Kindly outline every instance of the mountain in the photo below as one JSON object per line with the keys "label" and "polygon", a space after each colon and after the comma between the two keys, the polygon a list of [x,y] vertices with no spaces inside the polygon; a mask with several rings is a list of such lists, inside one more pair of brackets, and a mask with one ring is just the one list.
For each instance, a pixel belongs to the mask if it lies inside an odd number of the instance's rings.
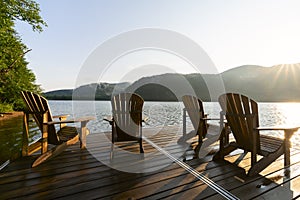
{"label": "mountain", "polygon": [[186,75],[180,74],[169,74],[165,74],[148,77],[144,77],[135,82],[128,87],[126,91],[130,92],[134,92],[142,96],[145,100],[158,101],[163,101],[167,99],[172,101],[176,101],[180,100],[183,95],[189,94],[193,94],[199,97],[205,101],[209,101],[212,99],[217,99],[217,95],[220,94],[220,88],[216,87],[222,82],[220,75],[204,74],[190,74]]}
{"label": "mountain", "polygon": [[271,67],[266,67],[254,65],[246,65],[231,69],[219,74],[189,74],[185,75],[181,74],[166,74],[144,77],[131,84],[127,83],[112,84],[108,83],[91,84],[82,86],[74,90],[61,90],[44,93],[48,99],[72,99],[72,94],[75,99],[86,99],[109,100],[112,94],[124,91],[137,93],[143,97],[146,101],[175,101],[180,100],[182,95],[189,94],[194,94],[205,101],[216,101],[220,94],[226,92],[235,92],[244,94],[258,101],[300,101],[300,64],[292,65],[279,65]]}
{"label": "mountain", "polygon": [[243,66],[226,71],[221,74],[224,84],[226,88],[226,92],[236,92],[245,94],[249,96],[258,101],[300,101],[300,64],[296,64],[292,65],[277,65],[272,67],[250,66]]}
{"label": "mountain", "polygon": [[57,90],[44,93],[43,96],[44,96],[49,100],[70,100],[72,99],[73,89],[64,89],[62,90]]}
{"label": "mountain", "polygon": [[266,92],[268,92],[268,99],[272,98],[276,101],[280,100],[281,101],[300,101],[300,65],[298,64],[299,65],[294,65],[274,66],[274,67],[270,69],[269,73],[267,74],[269,78],[264,80],[260,80],[264,83],[263,84],[267,85]]}
{"label": "mountain", "polygon": [[125,90],[130,84],[130,83],[125,82],[123,83],[94,83],[81,86],[73,90],[74,89],[63,90],[59,90],[47,92],[43,94],[47,99],[52,100],[73,100],[71,99],[80,100],[110,100],[111,96],[111,94],[118,93]]}

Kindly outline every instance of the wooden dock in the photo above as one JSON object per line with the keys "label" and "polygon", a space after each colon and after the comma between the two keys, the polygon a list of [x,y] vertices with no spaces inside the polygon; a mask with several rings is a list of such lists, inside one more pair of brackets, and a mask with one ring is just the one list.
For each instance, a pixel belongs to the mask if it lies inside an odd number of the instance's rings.
{"label": "wooden dock", "polygon": [[[145,157],[139,157],[137,144],[128,145],[121,144],[120,148],[130,152],[136,157],[128,159],[117,147],[114,151],[113,162],[110,157],[110,151],[111,145],[107,142],[109,134],[98,133],[88,135],[88,149],[80,150],[79,144],[71,146],[58,156],[32,169],[31,164],[36,156],[24,157],[13,162],[0,171],[0,199],[102,199],[224,199],[224,197],[211,186],[200,180],[179,165],[157,151],[155,147],[144,141]],[[227,157],[225,161],[212,161],[212,154],[200,159],[193,159],[184,161],[203,176],[235,196],[240,199],[296,199],[300,193],[300,150],[292,147],[291,154],[290,174],[284,176],[283,157],[281,157],[257,176],[249,178],[245,174],[245,170],[249,169],[250,163],[249,155],[244,155],[238,151]],[[155,134],[155,129],[149,129],[144,131],[150,140],[176,157],[182,156],[183,145],[177,142],[179,136],[173,133],[179,130],[174,127],[168,127]],[[193,154],[192,147],[197,144],[193,142],[187,153],[187,158]]]}

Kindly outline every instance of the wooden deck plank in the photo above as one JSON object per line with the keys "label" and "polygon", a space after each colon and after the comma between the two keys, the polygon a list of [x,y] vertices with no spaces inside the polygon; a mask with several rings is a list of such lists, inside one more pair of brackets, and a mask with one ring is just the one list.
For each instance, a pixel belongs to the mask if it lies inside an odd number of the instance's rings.
{"label": "wooden deck plank", "polygon": [[[189,199],[194,199],[194,197],[190,190],[197,188],[195,191],[196,196],[203,192],[206,193],[206,190],[209,189],[208,186],[201,181],[196,178],[192,175],[187,173],[181,176],[178,176],[172,179],[173,180],[160,181],[159,184],[154,186],[152,185],[146,188],[145,187],[127,191],[124,193],[118,195],[117,197],[123,198],[128,197],[135,195],[144,195],[142,196],[134,196],[138,198],[160,199],[164,198],[169,197],[176,199],[180,199],[186,195],[186,191],[189,191],[188,196]],[[229,180],[229,178],[242,172],[238,170],[234,171],[227,166],[221,165],[216,168],[211,169],[207,168],[205,170],[200,170],[196,167],[197,170],[204,172],[205,177],[206,176],[215,182],[217,182],[220,180]],[[146,193],[141,191],[148,191],[148,195]],[[152,187],[153,188],[159,188],[153,191]],[[213,190],[213,195],[215,192]]]}
{"label": "wooden deck plank", "polygon": [[[158,169],[147,173],[131,173],[119,171],[106,166],[103,162],[110,163],[110,143],[100,142],[98,136],[93,134],[88,136],[90,140],[88,150],[80,150],[79,145],[73,145],[58,156],[47,162],[35,168],[29,167],[34,160],[34,156],[19,159],[0,172],[0,187],[1,199],[13,198],[30,199],[70,199],[79,198],[91,199],[95,198],[114,199],[126,199],[130,198],[141,199],[204,199],[223,199],[219,194],[175,163],[171,163],[165,156],[144,157],[152,161],[143,167],[147,168]],[[281,157],[258,176],[250,178],[245,176],[244,170],[249,168],[249,154],[242,158],[238,151],[226,158],[227,161],[212,161],[212,154],[202,159],[195,159],[186,161],[189,165],[209,178],[216,183],[239,197],[247,198],[270,199],[284,195],[292,198],[300,194],[300,150],[291,150],[291,173],[289,178],[275,178],[283,173],[283,158]],[[150,135],[152,131],[146,130],[144,135],[148,134],[152,141],[166,149],[173,154],[181,155],[182,149],[177,142],[178,136],[171,133],[179,128],[170,127],[155,135]],[[129,167],[135,171],[140,167],[134,161],[124,157],[116,147],[115,167]],[[138,144],[129,145],[125,144],[118,144],[122,149],[133,153],[138,151]],[[144,141],[144,151],[150,153],[158,151]],[[109,138],[109,133],[100,135]],[[99,155],[98,160],[91,153]],[[266,186],[261,184],[270,181]],[[239,167],[232,162],[238,163]],[[129,162],[124,165],[124,161]],[[190,154],[194,152],[189,150]]]}
{"label": "wooden deck plank", "polygon": [[[288,183],[293,179],[293,176],[299,176],[299,172],[294,172],[294,170],[291,170],[290,177],[284,176],[284,168],[275,168],[271,166],[263,171],[265,172],[260,174],[263,174],[252,178],[245,177],[245,182],[235,187],[228,188],[228,190],[237,196],[241,196],[246,199],[258,198],[263,196],[270,197],[274,195],[269,193],[277,193],[277,197],[282,197],[286,196],[288,200],[294,196],[291,188],[284,187],[280,187],[284,181]],[[291,159],[292,161],[290,169],[297,168],[300,163],[299,152],[298,150],[293,152]],[[274,162],[274,166],[275,166],[283,162],[283,157]],[[219,195],[211,196],[211,199],[217,199]],[[278,198],[281,199],[283,198]]]}

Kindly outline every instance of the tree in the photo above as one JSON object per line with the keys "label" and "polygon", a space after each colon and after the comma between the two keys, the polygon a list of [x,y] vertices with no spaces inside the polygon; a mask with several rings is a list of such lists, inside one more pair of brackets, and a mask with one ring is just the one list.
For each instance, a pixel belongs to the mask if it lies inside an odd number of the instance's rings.
{"label": "tree", "polygon": [[0,0],[0,110],[2,105],[13,105],[14,108],[18,108],[20,104],[20,91],[25,90],[29,90],[37,92],[41,91],[40,86],[35,84],[35,76],[33,72],[27,68],[28,62],[26,62],[24,55],[30,50],[22,43],[21,39],[15,29],[15,21],[18,20],[23,21],[32,26],[33,31],[39,32],[43,31],[42,26],[47,26],[39,14],[40,10],[39,5],[35,2],[31,0]]}

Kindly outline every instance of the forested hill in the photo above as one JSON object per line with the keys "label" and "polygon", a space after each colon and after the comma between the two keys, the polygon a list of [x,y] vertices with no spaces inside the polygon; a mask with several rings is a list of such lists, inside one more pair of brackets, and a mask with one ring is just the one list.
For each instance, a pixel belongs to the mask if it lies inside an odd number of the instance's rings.
{"label": "forested hill", "polygon": [[[95,100],[109,100],[112,93],[116,93],[122,91],[127,91],[139,93],[145,100],[157,101],[171,101],[175,100],[186,92],[185,84],[188,83],[195,92],[198,97],[205,101],[216,100],[216,98],[212,99],[211,93],[235,92],[245,94],[258,101],[300,101],[300,64],[294,65],[281,65],[270,67],[264,67],[252,65],[237,67],[219,74],[189,74],[185,75],[179,74],[166,74],[142,78],[132,84],[126,83],[114,84],[104,83],[84,85],[76,90],[85,91],[89,93],[95,92]],[[51,99],[72,99],[72,94],[73,90],[59,90],[45,93],[46,98]],[[220,79],[224,83],[225,89],[217,87],[220,85]],[[91,97],[84,97],[84,94],[80,99],[88,99]]]}
{"label": "forested hill", "polygon": [[[95,94],[92,100],[96,99],[97,100],[110,100],[112,92],[113,93],[117,93],[125,90],[130,84],[131,83],[123,83],[114,84],[110,83],[102,83],[96,84],[96,83],[85,85],[82,86],[74,90],[80,90],[80,100],[91,100],[90,94]],[[57,90],[44,93],[44,95],[47,99],[52,100],[72,100],[73,98],[73,93],[74,91],[73,89],[67,89],[65,90]]]}

